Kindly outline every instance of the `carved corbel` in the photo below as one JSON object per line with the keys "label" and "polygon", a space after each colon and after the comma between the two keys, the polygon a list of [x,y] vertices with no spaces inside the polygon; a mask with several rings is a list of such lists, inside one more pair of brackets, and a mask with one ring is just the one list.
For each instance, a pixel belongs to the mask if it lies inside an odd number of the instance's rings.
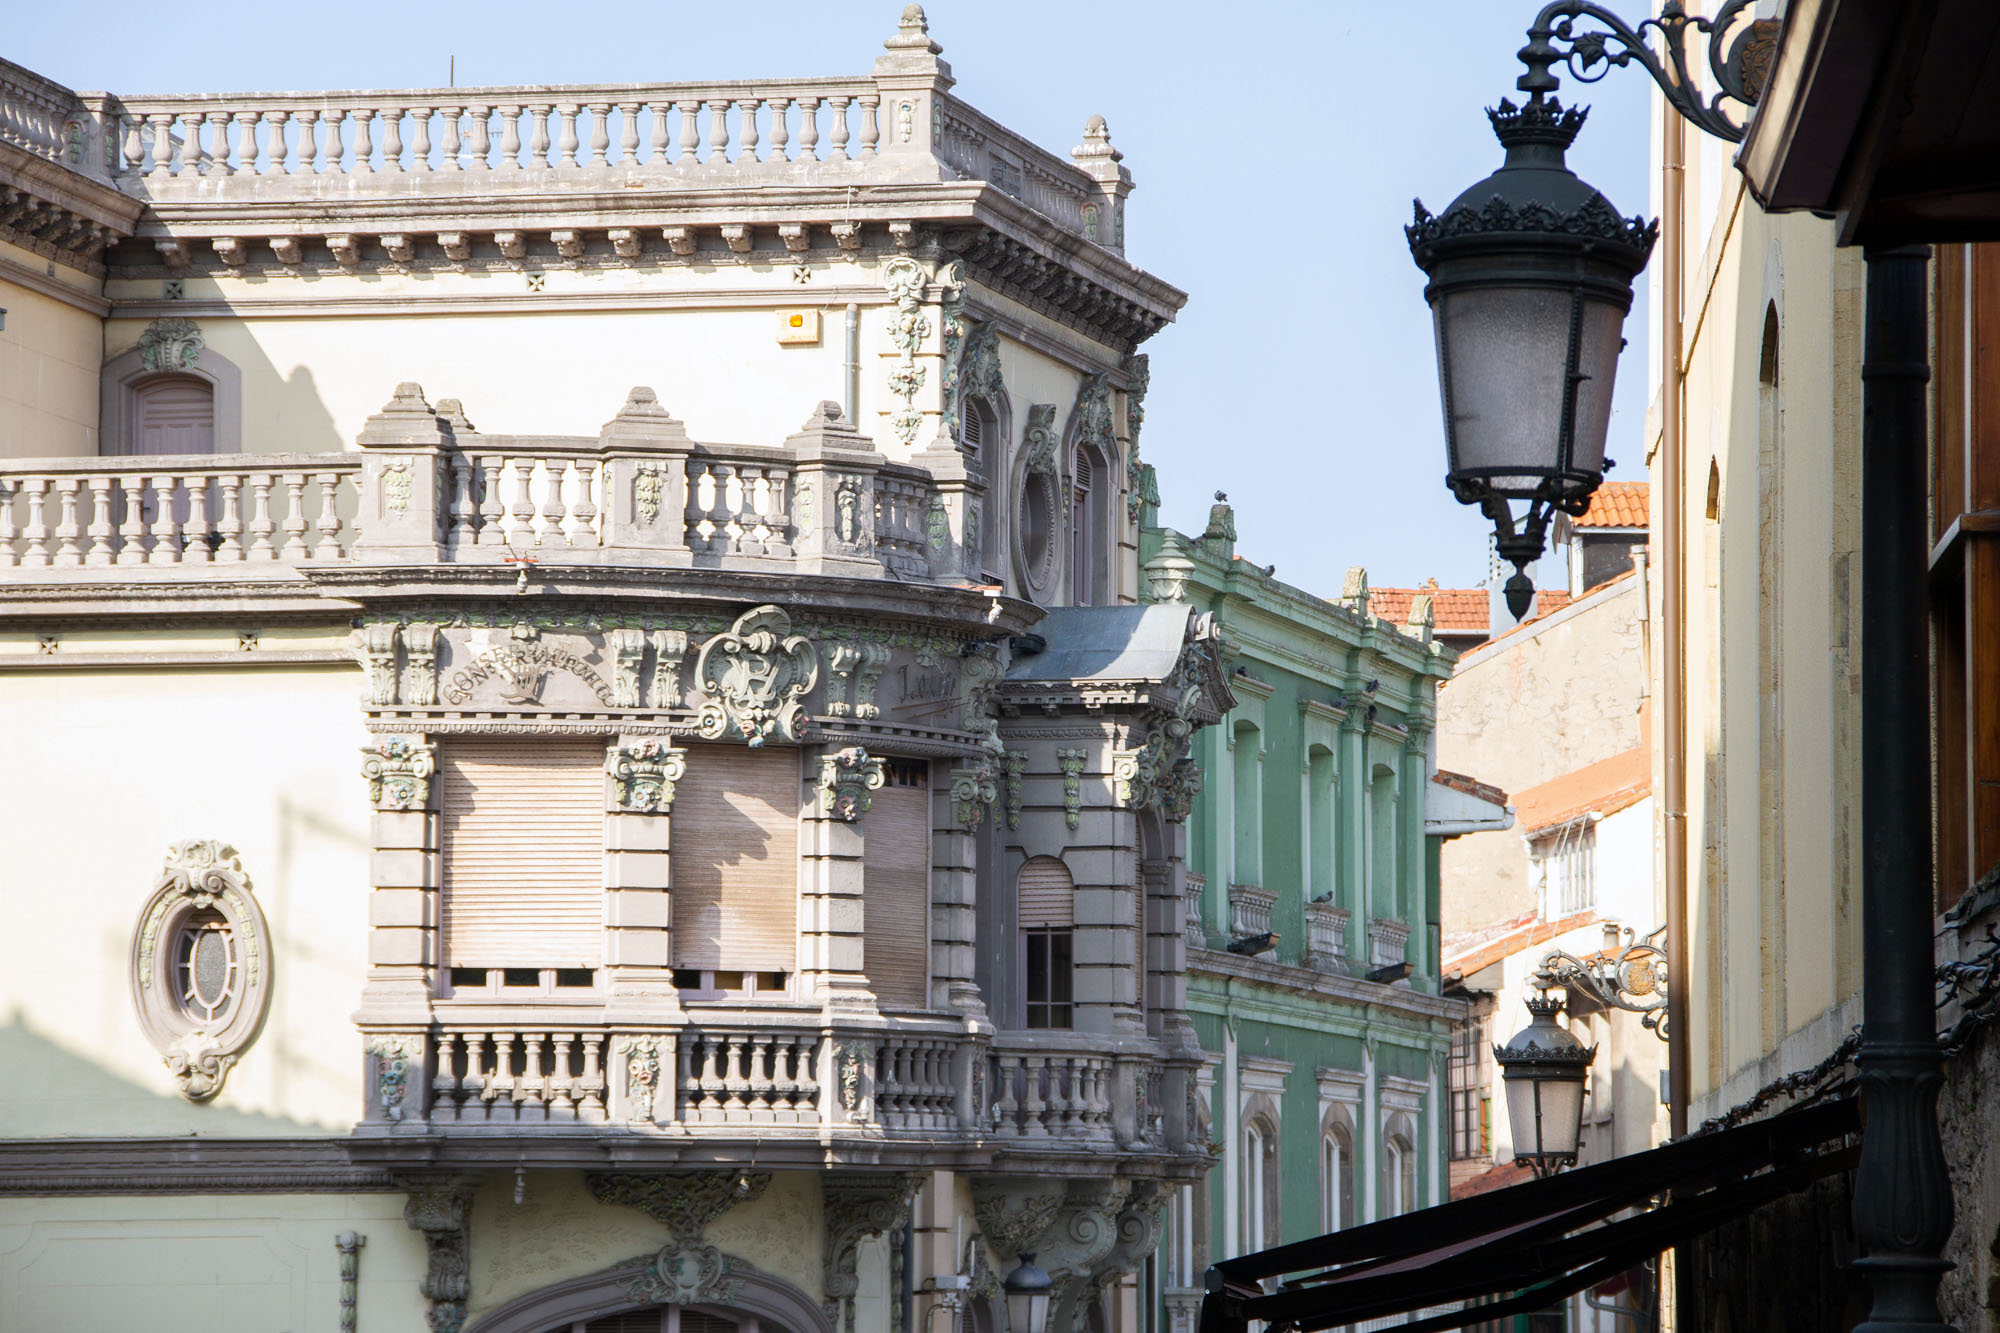
{"label": "carved corbel", "polygon": [[448,259],[454,262],[464,262],[470,258],[471,242],[470,238],[465,232],[446,232],[437,234],[438,243]]}
{"label": "carved corbel", "polygon": [[854,642],[841,642],[830,646],[826,651],[829,682],[823,711],[830,717],[849,717],[853,710],[851,699],[853,673],[862,660],[862,645]]}
{"label": "carved corbel", "polygon": [[681,670],[689,644],[687,632],[676,629],[660,629],[652,632],[654,663],[652,682],[652,706],[657,709],[679,708],[682,702]]}
{"label": "carved corbel", "polygon": [[637,258],[641,256],[643,245],[642,233],[633,228],[615,228],[609,230],[608,237],[616,254],[622,258]]}
{"label": "carved corbel", "polygon": [[503,257],[513,260],[523,259],[526,255],[527,242],[524,234],[517,231],[499,231],[494,233],[493,238]]}
{"label": "carved corbel", "polygon": [[1053,476],[1056,471],[1057,438],[1054,423],[1057,408],[1055,404],[1038,404],[1029,407],[1024,438],[1025,464],[1027,472]]}
{"label": "carved corbel", "polygon": [[168,237],[155,240],[154,245],[166,267],[172,270],[185,270],[190,266],[191,256],[186,244],[181,239]]}
{"label": "carved corbel", "polygon": [[746,224],[722,224],[719,229],[728,247],[733,253],[746,254],[750,252],[753,246],[753,235],[750,227]]}
{"label": "carved corbel", "polygon": [[374,621],[362,627],[357,636],[357,649],[368,680],[368,688],[364,696],[365,702],[375,707],[394,706],[398,699],[397,649],[400,638],[400,627],[395,621]]}
{"label": "carved corbel", "polygon": [[669,1228],[671,1234],[627,1292],[634,1302],[658,1304],[734,1304],[741,1291],[737,1275],[752,1266],[725,1254],[703,1239],[706,1227],[731,1207],[757,1199],[772,1180],[770,1172],[702,1171],[676,1174],[586,1174],[586,1185],[598,1202],[635,1207]]}
{"label": "carved corbel", "polygon": [[573,229],[557,229],[551,231],[550,237],[560,256],[565,259],[575,259],[584,256],[586,242],[582,233]]}
{"label": "carved corbel", "polygon": [[809,249],[809,232],[805,223],[779,223],[778,233],[787,250],[795,254],[803,254]]}
{"label": "carved corbel", "polygon": [[427,1320],[431,1333],[458,1333],[464,1323],[469,1292],[469,1218],[477,1177],[411,1177],[398,1183],[406,1191],[405,1222],[424,1237],[429,1261],[420,1289],[429,1303]]}
{"label": "carved corbel", "polygon": [[838,247],[843,250],[854,251],[860,249],[861,239],[861,224],[849,221],[836,221],[830,224],[830,229]]}
{"label": "carved corbel", "polygon": [[[822,1175],[826,1225],[823,1280],[825,1314],[845,1333],[855,1333],[854,1298],[858,1289],[857,1259],[859,1242],[871,1236],[890,1235],[908,1223],[910,1208],[921,1178],[914,1174],[888,1176],[872,1173],[829,1172]],[[900,1327],[901,1302],[892,1302],[892,1329]]]}
{"label": "carved corbel", "polygon": [[951,794],[955,821],[969,832],[975,831],[983,823],[987,810],[998,798],[996,766],[991,755],[979,757],[970,766],[951,769]]}
{"label": "carved corbel", "polygon": [[232,237],[217,237],[212,240],[212,245],[217,255],[225,265],[233,268],[242,266],[247,260],[247,248],[242,238]]}
{"label": "carved corbel", "polygon": [[871,807],[871,791],[880,789],[885,783],[884,760],[868,754],[864,747],[848,745],[822,757],[817,783],[818,801],[821,811],[845,822],[854,822]]}
{"label": "carved corbel", "polygon": [[679,257],[689,257],[696,251],[697,233],[694,228],[687,226],[667,226],[662,228],[662,238],[667,241],[671,253]]}
{"label": "carved corbel", "polygon": [[416,251],[416,241],[414,236],[402,233],[389,233],[381,236],[378,240],[393,262],[400,264],[407,264],[413,261]]}
{"label": "carved corbel", "polygon": [[641,673],[646,642],[644,631],[636,628],[621,627],[609,630],[606,636],[612,659],[612,688],[617,707],[624,708],[638,708],[641,703]]}
{"label": "carved corbel", "polygon": [[352,268],[358,265],[361,258],[359,237],[348,233],[329,234],[325,239],[328,249],[335,261],[343,268]]}
{"label": "carved corbel", "polygon": [[300,265],[302,258],[302,243],[300,237],[290,236],[282,236],[270,238],[270,246],[278,262],[289,267]]}
{"label": "carved corbel", "polygon": [[657,737],[623,737],[619,743],[609,747],[606,766],[615,783],[614,809],[626,813],[665,813],[670,810],[678,783],[686,774],[687,751],[673,748]]}
{"label": "carved corbel", "polygon": [[854,716],[864,720],[878,718],[880,711],[876,696],[880,678],[890,662],[892,653],[886,644],[866,642],[861,645],[861,659],[856,669],[854,689]]}
{"label": "carved corbel", "polygon": [[363,775],[367,782],[370,802],[375,809],[389,811],[423,810],[429,808],[431,779],[435,771],[436,748],[415,737],[401,734],[391,734],[376,738],[372,744],[363,747]]}
{"label": "carved corbel", "polygon": [[413,622],[403,627],[402,638],[407,665],[404,677],[408,704],[420,707],[434,707],[437,700],[437,652],[439,628],[435,623]]}

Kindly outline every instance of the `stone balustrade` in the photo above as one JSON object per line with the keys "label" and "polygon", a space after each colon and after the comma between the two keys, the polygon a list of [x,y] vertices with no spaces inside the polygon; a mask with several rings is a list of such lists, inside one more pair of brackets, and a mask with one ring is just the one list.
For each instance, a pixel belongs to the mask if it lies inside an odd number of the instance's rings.
{"label": "stone balustrade", "polygon": [[1191,949],[1204,949],[1208,947],[1208,934],[1204,915],[1203,900],[1207,885],[1207,876],[1189,871],[1184,877],[1184,907],[1185,915],[1184,928],[1187,946]]}
{"label": "stone balustrade", "polygon": [[1080,1146],[1114,1141],[1113,1088],[1115,1061],[1111,1054],[1075,1050],[1075,1038],[1060,1046],[1022,1034],[1008,1034],[996,1039],[990,1056],[992,1087],[991,1121],[997,1139],[1038,1146]]}
{"label": "stone balustrade", "polygon": [[1347,929],[1352,912],[1329,901],[1312,901],[1305,905],[1304,913],[1307,935],[1306,966],[1319,971],[1345,975],[1349,970],[1347,955]]}
{"label": "stone balustrade", "polygon": [[1370,964],[1376,968],[1394,966],[1407,961],[1407,948],[1411,929],[1406,922],[1380,918],[1369,921]]}
{"label": "stone balustrade", "polygon": [[89,106],[73,91],[11,62],[0,60],[0,140],[46,160],[62,163],[95,176],[88,148],[98,123]]}
{"label": "stone balustrade", "polygon": [[496,1124],[523,1125],[603,1124],[607,1119],[604,1059],[606,1036],[602,1031],[527,1030],[490,1027],[440,1032],[435,1045],[435,1073],[430,1082],[429,1120],[437,1124]]}
{"label": "stone balustrade", "polygon": [[0,464],[0,570],[49,570],[137,566],[207,567],[338,559],[353,552],[362,460],[355,454],[203,455],[11,460]]}
{"label": "stone balustrade", "polygon": [[1271,911],[1276,901],[1276,892],[1255,885],[1243,884],[1232,884],[1229,889],[1230,933],[1232,940],[1267,934],[1271,929]]}
{"label": "stone balustrade", "polygon": [[817,1066],[822,1037],[814,1031],[700,1027],[688,1029],[678,1040],[678,1104],[672,1119],[692,1125],[816,1125],[821,1123]]}

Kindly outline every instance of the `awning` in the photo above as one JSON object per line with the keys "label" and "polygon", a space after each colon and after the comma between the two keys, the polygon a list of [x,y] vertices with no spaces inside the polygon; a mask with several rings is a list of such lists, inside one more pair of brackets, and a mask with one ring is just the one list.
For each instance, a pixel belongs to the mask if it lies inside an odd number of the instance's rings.
{"label": "awning", "polygon": [[[1200,1333],[1243,1333],[1250,1320],[1265,1320],[1271,1333],[1300,1333],[1475,1301],[1488,1302],[1443,1314],[1426,1314],[1400,1326],[1409,1333],[1449,1329],[1540,1309],[1825,1176],[1853,1167],[1860,1152],[1846,1142],[1860,1127],[1858,1103],[1846,1098],[1349,1230],[1224,1261],[1210,1267]],[[1607,1218],[1667,1195],[1657,1207],[1612,1222]]]}

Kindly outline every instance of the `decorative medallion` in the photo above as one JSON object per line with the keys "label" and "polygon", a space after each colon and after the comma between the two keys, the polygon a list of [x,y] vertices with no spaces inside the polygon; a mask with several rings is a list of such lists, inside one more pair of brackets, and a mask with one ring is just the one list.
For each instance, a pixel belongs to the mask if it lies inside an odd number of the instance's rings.
{"label": "decorative medallion", "polygon": [[183,318],[160,318],[152,321],[142,333],[138,343],[141,367],[147,371],[191,370],[197,365],[205,344],[202,332],[193,321]]}
{"label": "decorative medallion", "polygon": [[818,678],[817,654],[809,638],[792,633],[790,618],[782,608],[768,604],[745,613],[731,628],[704,643],[697,660],[697,682],[703,693],[697,716],[698,732],[709,740],[735,734],[755,748],[772,739],[796,743],[802,697],[812,689]]}

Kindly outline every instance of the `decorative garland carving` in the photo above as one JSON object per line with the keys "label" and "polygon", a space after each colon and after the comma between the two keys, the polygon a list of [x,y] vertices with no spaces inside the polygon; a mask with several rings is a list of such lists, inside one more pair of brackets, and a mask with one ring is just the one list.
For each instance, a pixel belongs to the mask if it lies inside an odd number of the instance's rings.
{"label": "decorative garland carving", "polygon": [[1056,759],[1063,778],[1065,819],[1067,827],[1073,832],[1080,827],[1081,794],[1081,777],[1087,754],[1085,750],[1078,748],[1065,748],[1056,750]]}
{"label": "decorative garland carving", "polygon": [[364,758],[362,773],[367,782],[369,800],[376,810],[404,811],[428,809],[430,795],[430,781],[436,769],[436,747],[423,742],[421,738],[403,734],[388,734],[375,737],[374,743],[362,748]]}
{"label": "decorative garland carving", "polygon": [[[1006,788],[1005,806],[1007,827],[1011,830],[1019,829],[1021,819],[1023,779],[1029,756],[1023,751],[1008,751],[1002,756]],[[975,1063],[975,1074],[980,1069]]]}
{"label": "decorative garland carving", "polygon": [[847,1040],[837,1043],[836,1056],[840,1106],[855,1122],[866,1122],[870,1117],[870,1108],[863,1082],[864,1066],[873,1062],[874,1053],[872,1044],[854,1040]]}
{"label": "decorative garland carving", "polygon": [[1000,357],[1000,328],[996,322],[989,320],[979,324],[966,339],[960,359],[958,386],[958,404],[974,396],[994,401],[1005,392]]}
{"label": "decorative garland carving", "polygon": [[466,1316],[466,1303],[469,1293],[469,1238],[467,1221],[477,1180],[455,1178],[442,1181],[413,1181],[408,1184],[404,1214],[407,1225],[424,1236],[428,1256],[427,1271],[419,1287],[429,1303],[426,1320],[432,1333],[459,1333]]}
{"label": "decorative garland carving", "polygon": [[940,439],[953,445],[957,442],[962,402],[960,352],[965,332],[963,313],[965,294],[964,266],[956,260],[940,267],[936,279],[944,288],[940,309],[942,339]]}
{"label": "decorative garland carving", "polygon": [[160,318],[152,321],[142,333],[138,342],[141,369],[150,372],[193,369],[197,364],[205,345],[204,336],[196,323],[184,318]]}
{"label": "decorative garland carving", "polygon": [[336,1235],[335,1241],[338,1257],[339,1289],[339,1333],[355,1333],[358,1325],[357,1312],[358,1282],[358,1255],[366,1240],[366,1236],[352,1231]]}
{"label": "decorative garland carving", "polygon": [[1149,390],[1150,378],[1149,354],[1139,353],[1127,358],[1124,368],[1130,386],[1126,395],[1126,416],[1129,450],[1127,459],[1128,517],[1133,522],[1138,522],[1146,490],[1144,472],[1140,459],[1139,438],[1144,419],[1144,400]]}
{"label": "decorative garland carving", "polygon": [[[203,1103],[218,1094],[228,1072],[259,1033],[270,1000],[266,925],[236,850],[223,842],[203,839],[172,844],[154,890],[140,914],[132,951],[133,992],[140,1026],[173,1075],[182,1096]],[[219,988],[212,996],[204,987],[217,981],[210,967],[216,949],[222,950]]]}
{"label": "decorative garland carving", "polygon": [[[829,1320],[837,1321],[844,1333],[855,1333],[854,1297],[858,1289],[857,1264],[858,1244],[866,1237],[888,1234],[908,1223],[910,1205],[920,1181],[920,1176],[830,1172],[822,1176],[826,1224],[826,1244],[823,1275],[824,1309]],[[891,1307],[900,1310],[901,1299],[892,1299]]]}
{"label": "decorative garland carving", "polygon": [[622,738],[608,749],[606,770],[615,781],[615,809],[627,813],[666,813],[671,809],[678,781],[685,776],[688,753],[650,736]]}
{"label": "decorative garland carving", "polygon": [[405,1119],[409,1072],[412,1061],[420,1061],[423,1053],[422,1037],[411,1034],[378,1034],[370,1037],[365,1049],[374,1061],[378,1103],[385,1119],[396,1123]]}
{"label": "decorative garland carving", "polygon": [[846,746],[822,757],[817,784],[820,810],[845,822],[854,822],[871,807],[870,791],[881,789],[885,782],[884,760],[872,756],[862,746]]}
{"label": "decorative garland carving", "polygon": [[664,488],[664,474],[660,464],[656,462],[641,462],[636,466],[634,476],[634,509],[641,523],[650,526],[656,521],[661,511]]}
{"label": "decorative garland carving", "polygon": [[753,748],[771,739],[796,743],[802,697],[812,689],[818,678],[818,656],[810,639],[791,632],[791,619],[781,607],[766,605],[742,614],[730,629],[704,643],[697,660],[697,681],[704,693],[696,723],[700,735],[713,740],[727,734],[739,735]]}
{"label": "decorative garland carving", "polygon": [[897,437],[906,445],[914,444],[923,416],[914,399],[926,380],[926,371],[915,360],[932,327],[922,311],[922,296],[927,278],[921,265],[907,255],[896,255],[883,268],[883,284],[897,305],[890,329],[890,338],[900,357],[888,376],[889,391],[904,404],[892,415],[891,423]]}

